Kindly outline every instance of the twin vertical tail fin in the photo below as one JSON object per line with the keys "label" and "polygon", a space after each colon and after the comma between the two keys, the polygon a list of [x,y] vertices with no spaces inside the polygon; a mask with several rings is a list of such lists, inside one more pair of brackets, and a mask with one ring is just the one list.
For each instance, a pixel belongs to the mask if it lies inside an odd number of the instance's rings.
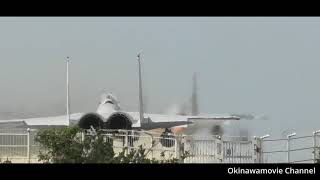
{"label": "twin vertical tail fin", "polygon": [[198,101],[197,96],[197,75],[195,72],[193,75],[193,83],[192,98],[192,116],[196,116],[199,115]]}

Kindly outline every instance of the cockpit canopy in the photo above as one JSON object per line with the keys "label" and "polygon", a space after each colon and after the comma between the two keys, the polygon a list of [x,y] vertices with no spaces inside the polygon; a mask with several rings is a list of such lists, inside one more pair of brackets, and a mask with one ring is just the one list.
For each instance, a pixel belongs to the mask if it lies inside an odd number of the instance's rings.
{"label": "cockpit canopy", "polygon": [[109,104],[114,104],[111,100],[107,100],[107,102],[106,100],[104,104],[111,103]]}
{"label": "cockpit canopy", "polygon": [[101,105],[106,104],[110,104],[114,105],[115,109],[115,110],[119,110],[120,108],[119,102],[118,101],[116,97],[111,93],[106,93],[102,94],[102,95],[100,103]]}

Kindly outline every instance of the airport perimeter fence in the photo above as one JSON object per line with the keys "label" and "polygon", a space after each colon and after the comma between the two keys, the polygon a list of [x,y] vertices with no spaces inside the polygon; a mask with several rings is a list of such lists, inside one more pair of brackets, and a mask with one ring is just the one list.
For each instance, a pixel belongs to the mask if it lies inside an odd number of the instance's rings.
{"label": "airport perimeter fence", "polygon": [[[256,146],[258,140],[243,140],[243,138],[237,137],[202,136],[173,135],[175,134],[166,135],[144,131],[112,130],[102,130],[102,134],[105,138],[106,141],[112,142],[115,153],[118,153],[125,149],[127,153],[132,149],[137,149],[141,147],[146,150],[148,158],[163,159],[169,159],[176,158],[181,160],[180,163],[253,163],[258,162],[259,153],[255,153],[254,147]],[[33,129],[0,129],[0,161],[3,162],[8,160],[14,163],[39,163],[38,158],[40,147],[34,140],[37,130]],[[90,130],[88,133],[83,133],[80,135],[84,138],[93,134]],[[183,155],[187,155],[183,160],[182,159]]]}
{"label": "airport perimeter fence", "polygon": [[1,129],[0,132],[0,163],[2,163],[6,161],[8,161],[16,163],[34,163],[38,162],[38,154],[40,146],[34,141],[34,138],[36,134],[37,130],[31,129]]}
{"label": "airport perimeter fence", "polygon": [[[137,149],[141,147],[146,150],[148,158],[162,159],[175,158],[180,159],[182,163],[288,163],[300,163],[298,162],[313,163],[319,159],[319,139],[320,133],[315,133],[309,136],[293,137],[285,139],[272,139],[251,137],[201,136],[177,135],[168,135],[164,136],[158,133],[152,133],[147,131],[109,130],[103,130],[102,134],[106,140],[111,142],[115,152],[118,153],[125,149],[127,152],[133,149]],[[37,130],[33,129],[0,129],[0,163],[8,160],[14,163],[39,163],[38,158],[40,147],[34,140]],[[83,133],[82,137],[90,136],[92,132],[87,133]],[[183,160],[181,159],[185,154],[186,156]],[[295,158],[300,156],[300,159]],[[302,143],[297,143],[299,141]]]}
{"label": "airport perimeter fence", "polygon": [[295,133],[287,136],[287,138],[273,139],[266,138],[264,139],[260,139],[261,146],[263,151],[262,150],[261,162],[266,163],[319,163],[320,161],[319,153],[320,145],[320,131],[314,132],[310,135],[302,136],[295,137]]}

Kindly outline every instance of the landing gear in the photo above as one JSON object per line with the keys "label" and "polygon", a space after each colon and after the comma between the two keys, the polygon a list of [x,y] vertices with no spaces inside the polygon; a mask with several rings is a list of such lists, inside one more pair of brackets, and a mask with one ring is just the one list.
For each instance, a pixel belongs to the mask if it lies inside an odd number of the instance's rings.
{"label": "landing gear", "polygon": [[175,138],[171,130],[167,128],[166,128],[164,132],[162,133],[160,137],[161,137],[160,142],[162,146],[170,148],[168,147],[170,147],[174,146],[175,142],[175,141],[174,137]]}

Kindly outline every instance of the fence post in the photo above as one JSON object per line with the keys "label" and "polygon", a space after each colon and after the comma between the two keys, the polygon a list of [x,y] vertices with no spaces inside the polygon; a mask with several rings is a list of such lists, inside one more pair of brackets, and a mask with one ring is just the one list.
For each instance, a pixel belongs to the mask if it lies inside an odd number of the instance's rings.
{"label": "fence post", "polygon": [[180,136],[179,135],[175,135],[175,155],[177,160],[178,158],[179,162],[181,160],[180,151],[181,150],[180,143]]}
{"label": "fence post", "polygon": [[27,131],[27,155],[28,163],[30,163],[30,146],[31,148],[30,141],[30,128],[28,128]]}
{"label": "fence post", "polygon": [[129,154],[130,150],[129,152],[128,139],[129,139],[128,136],[128,132],[126,129],[125,134],[125,145],[127,153],[125,154]]}
{"label": "fence post", "polygon": [[151,152],[151,159],[153,159],[154,155],[153,149],[154,145],[154,142],[153,135],[151,135],[151,150],[150,148]]}
{"label": "fence post", "polygon": [[219,163],[222,163],[224,158],[223,157],[223,152],[224,154],[223,149],[222,145],[223,147],[223,142],[221,136],[218,136],[217,139],[219,141],[214,141],[216,142],[215,147],[216,145],[216,155],[217,159],[221,162]]}
{"label": "fence post", "polygon": [[320,130],[316,131],[314,131],[313,134],[313,143],[314,151],[313,160],[314,158],[314,163],[317,163],[317,152],[318,154],[317,147],[316,139],[318,132],[319,134]]}
{"label": "fence post", "polygon": [[253,150],[254,148],[254,154],[256,155],[256,159],[257,163],[263,163],[263,159],[262,155],[263,157],[262,143],[262,139],[259,137],[255,137],[255,139],[254,137],[255,141],[253,145],[254,146]]}
{"label": "fence post", "polygon": [[287,135],[287,162],[290,163],[290,139],[291,137],[296,135],[296,133],[292,133],[292,134]]}
{"label": "fence post", "polygon": [[264,155],[264,148],[263,143],[264,139],[270,137],[270,136],[271,135],[267,134],[263,136],[259,138],[258,137],[260,147],[258,148],[260,148],[260,152],[259,159],[260,163],[264,163],[264,157],[263,159]]}
{"label": "fence post", "polygon": [[316,134],[317,133],[313,132],[313,150],[314,148],[313,153],[313,160],[315,164],[316,162]]}
{"label": "fence post", "polygon": [[287,140],[287,162],[290,163],[290,137],[288,137]]}
{"label": "fence post", "polygon": [[263,142],[263,138],[259,138],[260,147],[258,148],[260,148],[259,157],[260,159],[259,160],[260,162],[258,163],[264,163],[264,151]]}

